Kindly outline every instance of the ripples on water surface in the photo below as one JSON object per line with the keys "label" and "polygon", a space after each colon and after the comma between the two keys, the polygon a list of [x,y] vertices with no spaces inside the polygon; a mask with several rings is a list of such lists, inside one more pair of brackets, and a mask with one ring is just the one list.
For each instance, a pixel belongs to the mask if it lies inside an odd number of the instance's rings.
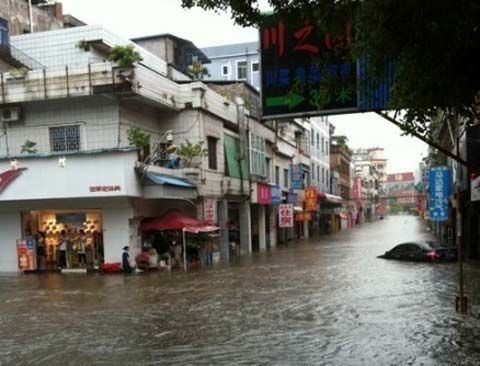
{"label": "ripples on water surface", "polygon": [[0,365],[324,365],[480,365],[480,333],[478,281],[480,271],[474,265],[467,266],[472,315],[464,319],[453,312],[453,304],[456,288],[456,266],[452,264],[407,263],[381,260],[375,257],[399,242],[429,237],[414,217],[398,216],[305,244],[293,244],[268,253],[258,254],[228,267],[187,273],[136,275],[87,276],[31,275],[20,277],[0,276]]}

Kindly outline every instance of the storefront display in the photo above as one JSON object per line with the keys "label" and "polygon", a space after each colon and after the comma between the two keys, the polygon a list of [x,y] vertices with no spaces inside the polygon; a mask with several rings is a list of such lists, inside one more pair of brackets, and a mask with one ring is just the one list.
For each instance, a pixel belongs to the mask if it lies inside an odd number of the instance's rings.
{"label": "storefront display", "polygon": [[65,242],[66,268],[84,268],[89,269],[97,267],[103,262],[103,238],[102,219],[101,212],[97,210],[73,211],[34,211],[23,213],[23,228],[25,235],[32,235],[35,237],[44,237],[44,258],[41,258],[45,265],[45,269],[57,269],[60,265],[60,246],[63,239]]}

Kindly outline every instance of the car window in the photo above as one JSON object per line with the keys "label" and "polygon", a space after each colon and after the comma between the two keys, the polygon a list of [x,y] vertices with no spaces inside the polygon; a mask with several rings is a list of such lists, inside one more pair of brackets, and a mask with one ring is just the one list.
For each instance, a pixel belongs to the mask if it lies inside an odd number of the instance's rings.
{"label": "car window", "polygon": [[399,253],[406,252],[407,250],[407,248],[408,244],[401,244],[395,247],[390,251],[393,253]]}
{"label": "car window", "polygon": [[395,247],[390,251],[393,253],[399,253],[415,251],[419,250],[418,246],[412,243],[403,243],[405,244],[401,244]]}

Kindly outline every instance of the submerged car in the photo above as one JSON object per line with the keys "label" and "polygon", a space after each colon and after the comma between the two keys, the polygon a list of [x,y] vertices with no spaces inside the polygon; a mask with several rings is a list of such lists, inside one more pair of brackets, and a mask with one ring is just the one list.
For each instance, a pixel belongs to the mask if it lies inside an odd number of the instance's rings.
{"label": "submerged car", "polygon": [[454,247],[443,247],[438,243],[431,241],[416,241],[403,243],[396,246],[382,255],[378,256],[378,258],[402,260],[435,262],[442,261],[455,261],[457,258],[457,249]]}

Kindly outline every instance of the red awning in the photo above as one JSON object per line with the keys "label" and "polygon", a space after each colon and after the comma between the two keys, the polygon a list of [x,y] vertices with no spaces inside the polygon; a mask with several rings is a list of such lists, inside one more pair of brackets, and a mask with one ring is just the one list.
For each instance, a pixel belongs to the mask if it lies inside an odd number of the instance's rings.
{"label": "red awning", "polygon": [[143,231],[179,230],[184,230],[188,232],[198,233],[201,232],[211,232],[217,230],[218,227],[210,225],[207,222],[196,219],[186,215],[177,210],[171,210],[160,217],[149,220],[143,223],[140,228]]}

